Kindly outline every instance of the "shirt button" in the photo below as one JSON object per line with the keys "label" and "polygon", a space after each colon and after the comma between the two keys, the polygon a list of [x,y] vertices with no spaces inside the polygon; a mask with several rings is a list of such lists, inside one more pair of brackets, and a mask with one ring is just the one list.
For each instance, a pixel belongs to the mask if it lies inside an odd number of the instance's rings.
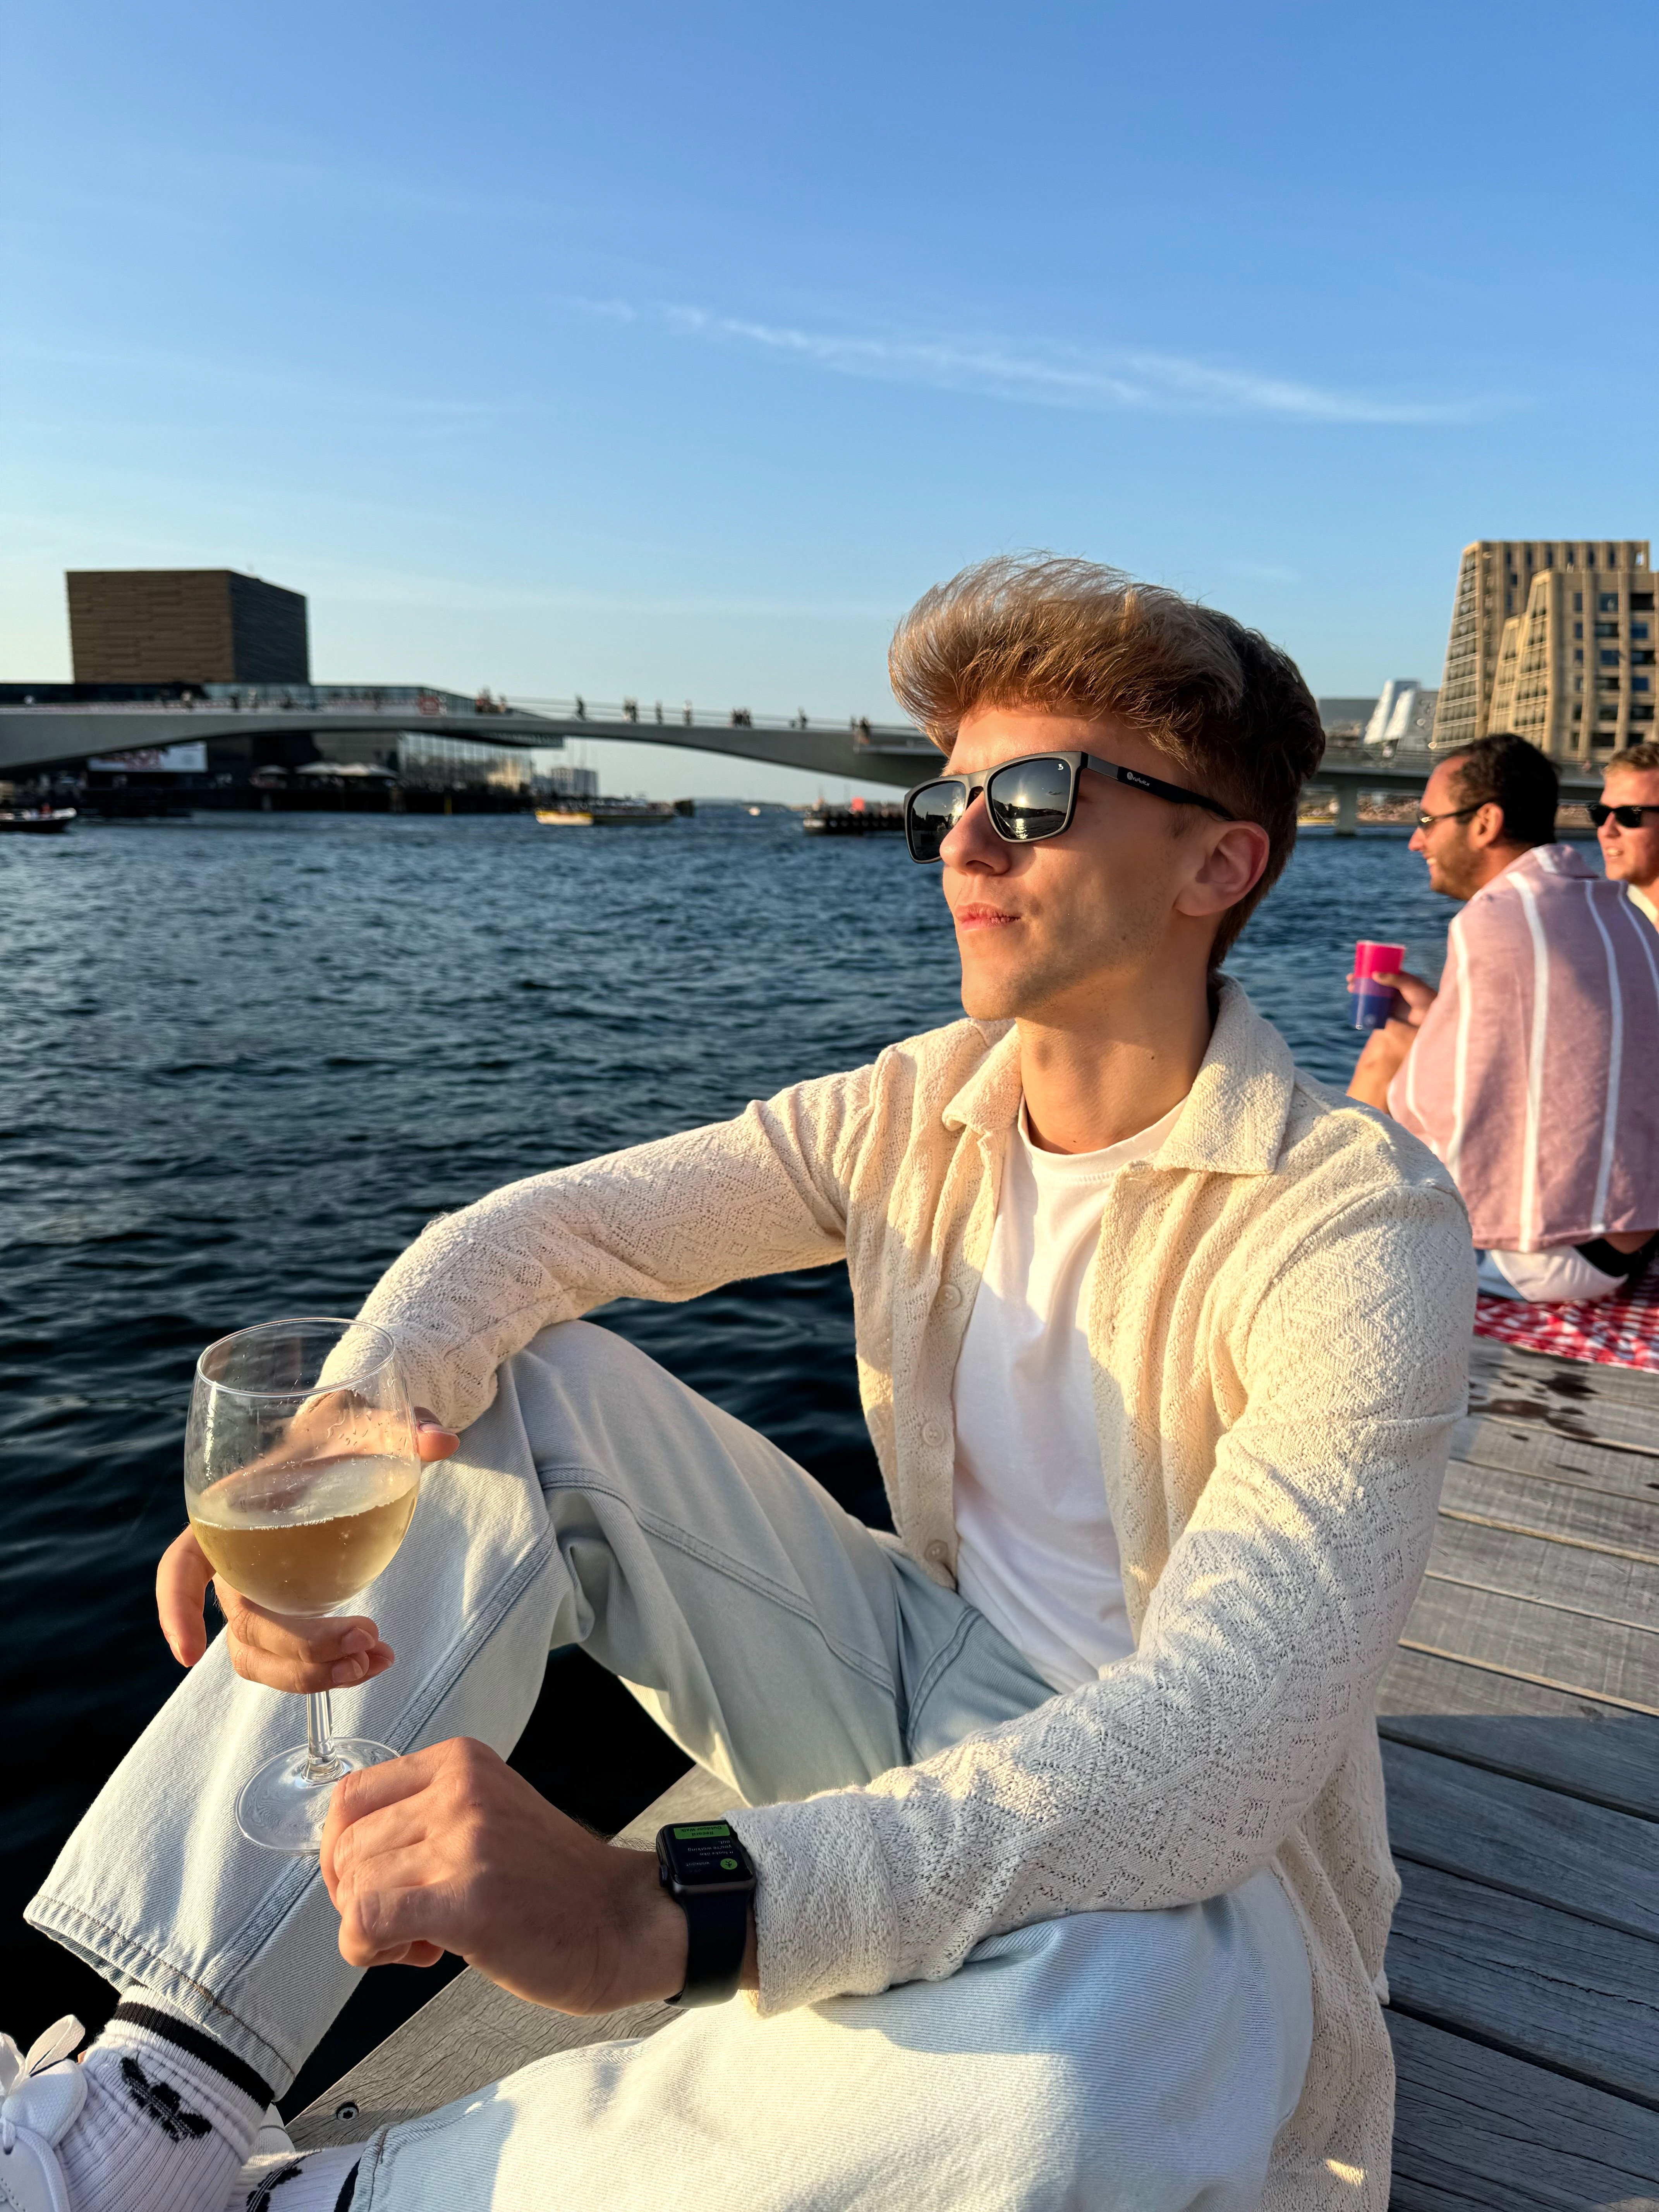
{"label": "shirt button", "polygon": [[939,1301],[941,1305],[951,1308],[959,1306],[963,1299],[963,1293],[959,1286],[953,1282],[946,1282],[942,1285],[939,1293]]}
{"label": "shirt button", "polygon": [[929,1446],[939,1446],[944,1443],[946,1432],[938,1422],[930,1421],[925,1424],[921,1431],[923,1442]]}
{"label": "shirt button", "polygon": [[945,1541],[936,1539],[926,1545],[924,1554],[926,1559],[933,1564],[944,1564],[949,1559],[949,1547]]}

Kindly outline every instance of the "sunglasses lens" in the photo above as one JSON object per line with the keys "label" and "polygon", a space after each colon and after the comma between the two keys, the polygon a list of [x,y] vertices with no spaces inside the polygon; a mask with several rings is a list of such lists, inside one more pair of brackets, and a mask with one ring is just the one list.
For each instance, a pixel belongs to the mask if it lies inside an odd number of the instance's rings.
{"label": "sunglasses lens", "polygon": [[991,776],[985,790],[994,827],[1000,837],[1011,842],[1031,842],[1056,834],[1066,826],[1073,789],[1073,774],[1070,763],[1057,757],[1037,757],[1012,763]]}
{"label": "sunglasses lens", "polygon": [[1642,828],[1644,817],[1643,807],[1636,805],[1619,806],[1613,810],[1620,826],[1627,830],[1635,830]]}
{"label": "sunglasses lens", "polygon": [[911,858],[919,862],[932,862],[939,860],[942,842],[965,810],[965,789],[961,781],[951,779],[926,785],[908,795],[904,823]]}

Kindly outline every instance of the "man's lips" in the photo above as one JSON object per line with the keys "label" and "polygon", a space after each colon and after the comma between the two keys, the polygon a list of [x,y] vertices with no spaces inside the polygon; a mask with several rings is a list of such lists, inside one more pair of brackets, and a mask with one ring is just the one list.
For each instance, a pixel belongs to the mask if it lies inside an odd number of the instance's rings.
{"label": "man's lips", "polygon": [[1018,917],[1003,909],[981,902],[974,902],[957,908],[952,915],[957,930],[975,930],[1011,926]]}

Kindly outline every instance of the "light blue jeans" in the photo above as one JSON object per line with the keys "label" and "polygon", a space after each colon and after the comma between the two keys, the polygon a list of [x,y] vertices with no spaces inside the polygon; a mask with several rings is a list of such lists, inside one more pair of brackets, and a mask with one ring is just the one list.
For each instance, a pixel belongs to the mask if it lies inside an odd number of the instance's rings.
{"label": "light blue jeans", "polygon": [[[738,2212],[1090,2207],[1090,2212],[1243,2212],[1258,2200],[1273,2136],[1298,2100],[1312,2034],[1309,1968],[1297,1918],[1274,1878],[1264,1872],[1231,1894],[1170,1911],[1080,1913],[981,1942],[956,1976],[759,2018],[749,2000],[691,2014],[649,2039],[557,2054],[428,2118],[392,2127],[366,2149],[353,2212],[672,2212],[720,2199]],[[366,1601],[398,1656],[386,1676],[335,1699],[336,1725],[410,1749],[465,1733],[508,1752],[536,1700],[550,1648],[579,1642],[640,1693],[686,1749],[758,1803],[861,1782],[1031,1709],[1052,1693],[1020,1654],[961,1597],[929,1582],[894,1543],[851,1520],[787,1457],[605,1330],[576,1322],[545,1332],[501,1370],[496,1403],[466,1434],[459,1457],[430,1472],[401,1553]],[[220,1643],[186,1678],[105,1786],[27,1915],[120,1986],[157,1992],[283,2090],[356,1985],[315,1863],[279,1860],[240,1839],[230,1811],[240,1780],[295,1735],[298,1704],[235,1679]]]}

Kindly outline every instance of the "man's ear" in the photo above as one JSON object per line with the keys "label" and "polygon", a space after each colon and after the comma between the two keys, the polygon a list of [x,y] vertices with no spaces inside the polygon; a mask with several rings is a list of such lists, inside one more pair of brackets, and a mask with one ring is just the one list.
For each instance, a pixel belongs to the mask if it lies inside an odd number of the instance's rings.
{"label": "man's ear", "polygon": [[1248,895],[1260,879],[1269,858],[1270,841],[1265,829],[1256,823],[1238,822],[1225,824],[1210,838],[1203,862],[1175,902],[1178,911],[1198,917],[1224,913]]}
{"label": "man's ear", "polygon": [[1479,848],[1485,849],[1506,842],[1504,816],[1501,806],[1498,802],[1489,801],[1483,804],[1470,819],[1468,829],[1470,842]]}

